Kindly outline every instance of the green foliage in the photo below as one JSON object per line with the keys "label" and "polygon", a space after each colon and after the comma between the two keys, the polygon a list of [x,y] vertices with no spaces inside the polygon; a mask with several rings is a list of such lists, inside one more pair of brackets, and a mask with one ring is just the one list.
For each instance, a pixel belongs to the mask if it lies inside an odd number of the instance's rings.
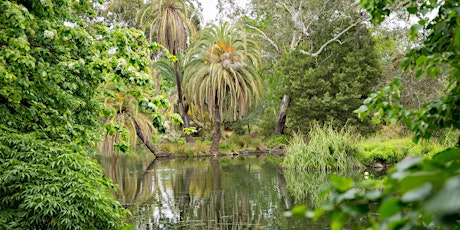
{"label": "green foliage", "polygon": [[377,139],[368,139],[361,142],[357,144],[358,150],[360,148],[359,161],[364,164],[371,164],[377,162],[389,164],[394,164],[401,161],[407,156],[413,157],[417,156],[432,157],[436,153],[442,151],[444,148],[438,144],[431,142],[427,142],[415,143],[409,138],[402,138],[398,139],[393,139],[384,141]]}
{"label": "green foliage", "polygon": [[199,131],[195,128],[197,127],[191,127],[189,128],[184,128],[184,133],[187,134],[194,134],[198,132]]}
{"label": "green foliage", "polygon": [[[454,147],[435,154],[431,159],[412,158],[401,162],[391,169],[383,190],[375,189],[375,185],[364,183],[347,183],[351,180],[334,176],[330,191],[331,198],[328,204],[313,212],[301,210],[301,214],[317,220],[321,216],[326,215],[330,217],[332,229],[339,229],[347,222],[351,222],[355,228],[366,229],[459,229],[460,198],[457,194],[460,187],[460,148]],[[406,68],[415,69],[417,78],[425,74],[431,77],[445,77],[450,82],[445,95],[439,99],[428,101],[419,109],[408,109],[398,103],[399,91],[402,86],[398,78],[388,86],[373,94],[367,99],[357,112],[361,118],[374,113],[374,121],[379,122],[382,118],[389,122],[400,122],[415,133],[415,142],[422,138],[430,138],[434,132],[451,127],[460,128],[459,114],[460,86],[457,81],[460,77],[460,46],[459,37],[460,7],[456,0],[438,1],[428,1],[406,0],[396,4],[404,7],[410,15],[416,15],[421,19],[412,26],[408,37],[422,36],[422,44],[411,49],[402,64]],[[391,13],[393,0],[362,0],[361,4],[371,13],[373,22],[380,22]],[[377,205],[378,216],[371,214],[371,205]],[[357,221],[357,217],[364,216],[371,221],[363,222]],[[418,33],[421,29],[425,33]]]}
{"label": "green foliage", "polygon": [[222,141],[219,147],[219,151],[227,153],[229,152],[236,151],[252,149],[253,150],[257,148],[263,148],[263,144],[261,140],[257,138],[254,138],[249,135],[231,135],[231,136],[227,138]]}
{"label": "green foliage", "polygon": [[85,148],[72,144],[58,144],[37,139],[35,134],[23,134],[15,133],[10,129],[6,129],[2,126],[0,130],[0,195],[0,229],[116,229],[122,225],[126,212],[118,202],[114,200],[110,192],[113,188],[113,184],[106,178],[101,175],[101,169],[96,162],[92,161],[86,152]]}
{"label": "green foliage", "polygon": [[[332,182],[329,191],[330,198],[327,203],[315,212],[306,211],[301,214],[314,219],[324,216],[329,216],[331,220],[331,226],[343,226],[346,222],[350,222],[354,228],[379,229],[379,225],[388,229],[424,229],[428,228],[457,229],[460,210],[460,201],[457,195],[457,191],[460,187],[460,178],[458,171],[460,148],[451,148],[437,154],[430,160],[423,160],[416,158],[401,162],[391,169],[390,174],[384,185],[384,189],[375,189],[375,184],[367,182],[355,183],[351,180],[339,177],[331,178]],[[374,215],[371,211],[377,203],[378,215]],[[369,219],[365,222],[359,221],[358,217],[364,217]],[[335,218],[336,214],[343,218]]]}
{"label": "green foliage", "polygon": [[[277,94],[269,93],[265,93],[263,98],[261,104],[263,103],[263,107],[268,107],[263,109],[258,116],[257,123],[258,126],[260,131],[259,131],[261,136],[269,138],[270,137],[274,135],[274,131],[276,126],[277,112],[277,110],[273,108],[279,108],[280,101],[270,97],[275,97],[276,95]],[[276,79],[276,86],[281,87],[279,83],[279,79]],[[268,80],[264,79],[264,83]],[[263,86],[267,86],[266,82]],[[270,92],[272,90],[268,89],[266,89]],[[270,88],[274,88],[273,87],[269,85]],[[274,77],[270,77],[271,80]],[[266,75],[265,78],[267,78]]]}
{"label": "green foliage", "polygon": [[286,135],[278,135],[274,136],[271,136],[264,139],[265,144],[267,148],[271,148],[283,146],[287,146],[288,145],[291,138],[290,136]]}
{"label": "green foliage", "polygon": [[[457,1],[434,2],[412,1],[407,1],[407,11],[411,14],[420,13],[421,20],[412,26],[410,35],[419,36],[418,30],[425,30],[427,35],[424,39],[422,44],[410,50],[403,61],[402,66],[407,69],[415,71],[418,78],[423,75],[431,77],[445,77],[448,82],[444,96],[438,99],[428,101],[418,109],[407,108],[399,104],[400,92],[403,86],[400,79],[395,79],[390,85],[371,95],[357,111],[362,118],[373,113],[375,123],[383,119],[388,122],[401,122],[415,133],[416,142],[421,138],[430,138],[434,132],[440,129],[451,127],[460,128],[460,122],[457,118],[459,113],[459,102],[460,87],[458,80],[460,76],[459,57],[460,44],[456,42],[458,31],[458,22],[459,14]],[[378,5],[373,5],[373,1],[362,1],[368,11],[374,14],[373,20],[381,22],[391,9],[383,9],[379,7],[390,6],[392,1],[383,1]],[[432,20],[428,20],[430,11],[436,13]]]}
{"label": "green foliage", "polygon": [[[349,31],[343,38],[343,44],[336,43],[330,44],[328,50],[322,53],[317,57],[306,56],[298,51],[294,51],[284,56],[278,63],[279,75],[285,76],[286,88],[280,93],[289,95],[291,99],[291,106],[287,109],[288,125],[291,129],[307,133],[313,122],[318,121],[322,123],[327,122],[333,122],[335,126],[353,125],[357,127],[363,132],[371,132],[373,128],[370,122],[360,122],[353,112],[361,104],[363,99],[371,92],[372,88],[382,77],[378,59],[370,33],[365,26],[358,26]],[[324,33],[315,33],[316,39],[321,40],[325,34],[330,32],[321,31]]]}
{"label": "green foliage", "polygon": [[100,12],[99,12],[104,19],[110,23],[115,24],[115,23],[125,27],[129,27],[133,28],[134,27],[138,28],[140,27],[136,22],[136,15],[139,10],[145,3],[145,1],[139,0],[134,1],[130,0],[113,0],[111,1],[105,1],[105,7],[100,7],[104,9]]}
{"label": "green foliage", "polygon": [[[95,39],[78,24],[77,18],[71,17],[74,12],[70,1],[47,1],[43,4],[39,1],[35,1],[26,7],[13,1],[1,1],[0,7],[0,123],[23,132],[29,132],[40,130],[43,137],[64,140],[73,140],[83,142],[94,139],[93,135],[98,127],[96,118],[98,104],[93,100],[94,90],[104,77],[107,67],[101,57],[96,45],[91,45]],[[64,16],[67,21],[76,23],[75,29],[62,23]],[[81,7],[87,5],[88,1],[81,1]],[[55,4],[61,7],[51,7]]]}
{"label": "green foliage", "polygon": [[338,169],[343,170],[354,169],[362,167],[357,158],[357,149],[351,142],[352,132],[346,129],[338,130],[333,129],[331,125],[324,125],[323,127],[318,124],[314,124],[310,130],[307,143],[302,135],[294,135],[286,149],[286,156],[283,162],[283,166],[296,171],[300,172],[312,170],[329,171]]}
{"label": "green foliage", "polygon": [[[100,116],[107,117],[114,115],[113,111],[123,111],[127,106],[121,102],[117,104],[118,110],[103,106],[115,101],[133,98],[138,101],[145,96],[140,89],[149,87],[148,53],[156,48],[155,44],[149,45],[140,31],[108,27],[97,24],[86,24],[93,18],[92,1],[70,1],[58,0],[36,1],[8,1],[0,1],[0,125],[0,194],[0,229],[116,229],[122,226],[125,211],[110,194],[111,182],[101,176],[100,169],[88,156],[93,150],[100,137]],[[106,126],[108,132],[119,132],[123,140],[128,142],[127,133],[120,125]],[[117,142],[118,151],[125,151],[127,144]],[[161,120],[156,124],[161,128]]]}
{"label": "green foliage", "polygon": [[166,129],[163,111],[169,107],[169,102],[161,95],[153,97],[154,94],[151,89],[153,84],[149,74],[149,64],[150,60],[148,55],[152,52],[158,50],[165,53],[165,56],[171,56],[162,46],[156,43],[148,44],[141,31],[130,29],[115,27],[111,29],[99,31],[105,35],[100,41],[100,47],[107,47],[104,53],[108,59],[106,63],[107,67],[113,71],[106,74],[105,81],[99,88],[97,98],[104,106],[103,115],[104,132],[105,140],[100,146],[100,150],[107,155],[112,155],[113,151],[124,153],[130,152],[137,144],[137,137],[139,133],[146,139],[150,139],[152,133],[156,130],[160,133],[164,133]]}
{"label": "green foliage", "polygon": [[185,50],[187,43],[187,38],[191,37],[195,32],[195,27],[188,15],[190,14],[189,9],[190,3],[183,0],[163,0],[159,1],[151,1],[144,5],[139,11],[136,16],[137,23],[141,26],[144,31],[148,32],[150,41],[154,41],[154,35],[156,35],[156,41],[161,44],[171,53],[175,55]]}
{"label": "green foliage", "polygon": [[190,103],[198,106],[204,118],[206,108],[211,120],[215,121],[217,110],[222,116],[222,120],[233,120],[246,116],[251,105],[256,104],[263,91],[263,85],[259,75],[255,70],[260,61],[260,51],[257,43],[245,34],[241,32],[238,27],[225,23],[218,25],[212,25],[202,30],[200,34],[192,44],[186,56],[186,69],[184,73],[184,81],[188,83],[184,86],[184,91]]}

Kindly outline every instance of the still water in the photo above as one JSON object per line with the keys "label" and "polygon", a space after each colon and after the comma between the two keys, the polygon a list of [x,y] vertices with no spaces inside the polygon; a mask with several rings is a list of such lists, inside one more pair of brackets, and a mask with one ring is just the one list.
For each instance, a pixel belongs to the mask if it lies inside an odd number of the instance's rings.
{"label": "still water", "polygon": [[314,223],[306,219],[294,219],[284,217],[282,213],[298,203],[308,203],[310,207],[317,202],[319,189],[327,180],[327,175],[308,174],[303,176],[286,174],[279,167],[269,163],[261,157],[245,157],[212,159],[208,158],[194,159],[177,159],[159,160],[150,155],[134,155],[97,159],[105,169],[106,176],[112,179],[118,186],[117,198],[122,205],[130,210],[132,214],[131,220],[135,225],[135,229],[328,229],[328,223],[324,221]]}

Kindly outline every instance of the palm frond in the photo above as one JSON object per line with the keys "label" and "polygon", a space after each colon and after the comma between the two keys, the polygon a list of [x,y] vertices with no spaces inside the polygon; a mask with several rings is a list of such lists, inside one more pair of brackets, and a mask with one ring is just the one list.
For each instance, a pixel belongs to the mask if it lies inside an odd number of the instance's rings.
{"label": "palm frond", "polygon": [[250,107],[257,102],[263,91],[263,85],[261,80],[255,69],[258,65],[260,61],[260,52],[257,43],[241,32],[242,30],[227,23],[217,25],[213,25],[201,31],[185,56],[186,68],[184,75],[184,91],[188,99],[200,109],[202,115],[207,111],[212,120],[216,109],[218,109],[220,113],[234,120],[242,116],[246,116]]}

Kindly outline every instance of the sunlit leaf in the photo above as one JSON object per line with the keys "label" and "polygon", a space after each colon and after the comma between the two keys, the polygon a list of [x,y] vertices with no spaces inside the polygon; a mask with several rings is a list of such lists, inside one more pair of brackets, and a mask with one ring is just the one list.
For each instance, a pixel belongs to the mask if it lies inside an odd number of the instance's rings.
{"label": "sunlit leaf", "polygon": [[399,199],[395,198],[390,198],[382,203],[379,208],[379,213],[381,217],[383,220],[387,219],[400,212],[402,208]]}
{"label": "sunlit leaf", "polygon": [[460,158],[460,148],[450,148],[448,149],[436,154],[437,155],[433,156],[433,162],[435,162],[439,164],[445,164],[453,160],[459,160]]}

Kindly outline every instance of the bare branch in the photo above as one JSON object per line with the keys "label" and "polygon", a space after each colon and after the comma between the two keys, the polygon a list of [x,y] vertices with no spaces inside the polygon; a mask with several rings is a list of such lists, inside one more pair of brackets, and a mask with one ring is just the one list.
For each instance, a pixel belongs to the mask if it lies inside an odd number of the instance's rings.
{"label": "bare branch", "polygon": [[263,38],[269,42],[276,50],[279,53],[277,54],[281,54],[281,52],[277,44],[271,39],[262,31],[256,27],[246,24],[246,26],[250,28],[255,30],[261,34],[259,36]]}
{"label": "bare branch", "polygon": [[329,40],[321,46],[317,52],[313,53],[302,50],[299,50],[302,54],[311,55],[309,56],[316,57],[321,54],[324,49],[331,43],[338,40],[339,38],[349,30],[357,25],[363,21],[357,21],[342,31],[334,37],[333,38]]}

